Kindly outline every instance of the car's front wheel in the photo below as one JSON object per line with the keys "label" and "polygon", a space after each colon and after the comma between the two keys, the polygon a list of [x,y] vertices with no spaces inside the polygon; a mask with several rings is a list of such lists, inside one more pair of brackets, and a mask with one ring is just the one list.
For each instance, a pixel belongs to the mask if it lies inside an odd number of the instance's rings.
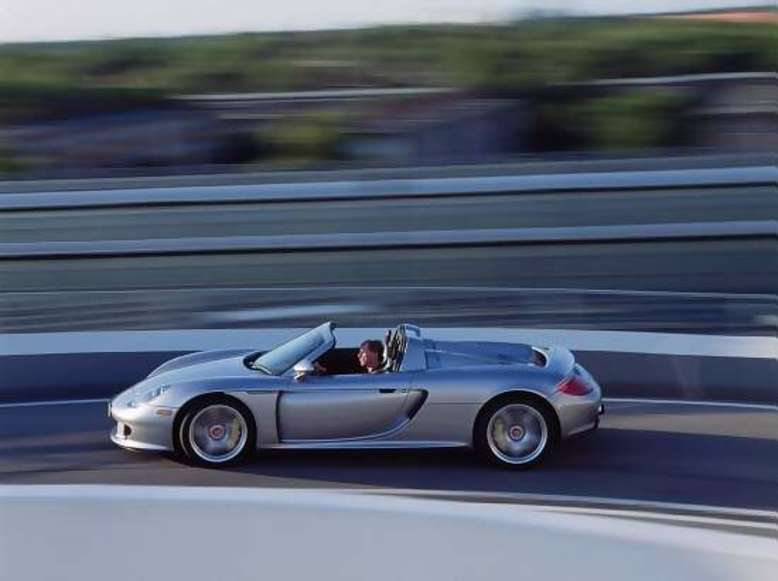
{"label": "car's front wheel", "polygon": [[185,415],[179,425],[178,436],[181,449],[187,458],[195,464],[213,466],[224,466],[236,463],[247,459],[253,450],[256,438],[254,422],[248,409],[240,402],[225,398],[213,397],[197,401],[185,410]]}
{"label": "car's front wheel", "polygon": [[479,415],[475,428],[474,441],[476,448],[483,457],[492,462],[503,466],[515,468],[528,468],[541,462],[551,453],[558,440],[557,425],[553,412],[548,410],[546,406],[530,397],[516,396],[497,400],[487,405]]}

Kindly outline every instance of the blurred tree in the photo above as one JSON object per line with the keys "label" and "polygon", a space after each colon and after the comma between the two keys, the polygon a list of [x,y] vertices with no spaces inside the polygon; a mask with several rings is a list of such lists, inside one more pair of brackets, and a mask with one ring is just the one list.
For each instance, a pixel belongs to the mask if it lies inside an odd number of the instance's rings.
{"label": "blurred tree", "polygon": [[23,169],[24,165],[20,159],[12,153],[5,143],[0,139],[0,174],[6,174],[15,172]]}
{"label": "blurred tree", "polygon": [[361,30],[242,34],[222,36],[0,46],[0,79],[9,84],[150,88],[173,93],[317,89],[325,87],[423,85],[516,90],[557,83],[592,79],[774,69],[775,40],[774,27],[768,23],[730,23],[638,18],[563,19],[546,18],[499,25],[386,26]]}
{"label": "blurred tree", "polygon": [[632,91],[596,98],[572,106],[568,113],[570,122],[578,124],[576,129],[586,143],[596,149],[615,150],[661,147],[671,146],[677,144],[683,101],[680,97],[662,91],[650,90]]}
{"label": "blurred tree", "polygon": [[267,130],[261,133],[261,138],[267,145],[270,156],[283,159],[304,161],[330,159],[337,159],[341,156],[340,148],[343,138],[343,132],[348,120],[343,114],[327,111],[322,111],[298,117],[279,119]]}
{"label": "blurred tree", "polygon": [[[0,126],[106,112],[184,105],[167,97],[180,94],[409,86],[457,87],[470,94],[521,99],[536,117],[533,143],[538,150],[655,147],[683,142],[682,111],[684,106],[674,94],[645,90],[618,91],[596,96],[576,83],[599,79],[745,71],[772,71],[775,67],[775,28],[769,23],[733,23],[645,18],[542,18],[498,25],[452,25],[390,26],[356,30],[244,34],[182,38],[0,45]],[[349,117],[332,111],[305,114],[280,112],[281,116],[256,139],[239,136],[225,144],[225,156],[239,158],[338,159]],[[349,114],[360,114],[350,103]]]}

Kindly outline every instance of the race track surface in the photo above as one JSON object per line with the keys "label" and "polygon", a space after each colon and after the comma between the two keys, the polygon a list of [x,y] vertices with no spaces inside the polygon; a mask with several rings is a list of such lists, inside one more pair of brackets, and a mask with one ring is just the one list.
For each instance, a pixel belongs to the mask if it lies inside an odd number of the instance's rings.
{"label": "race track surface", "polygon": [[110,426],[103,403],[0,408],[0,484],[85,483],[362,489],[439,491],[446,490],[480,494],[517,493],[632,500],[711,505],[723,507],[775,510],[778,505],[778,419],[775,409],[644,403],[610,403],[599,431],[569,441],[546,464],[531,471],[512,471],[484,465],[469,451],[357,452],[279,452],[259,454],[251,463],[222,471],[187,466],[168,457],[120,450],[107,439]]}

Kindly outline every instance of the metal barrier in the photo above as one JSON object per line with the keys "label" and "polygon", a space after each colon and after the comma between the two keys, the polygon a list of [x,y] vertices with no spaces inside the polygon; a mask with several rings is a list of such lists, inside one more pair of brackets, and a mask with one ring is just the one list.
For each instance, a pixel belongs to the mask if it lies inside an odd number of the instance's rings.
{"label": "metal barrier", "polygon": [[0,194],[0,211],[40,210],[74,208],[142,206],[188,204],[210,204],[407,198],[420,197],[445,197],[484,194],[526,194],[547,192],[667,188],[685,188],[774,185],[778,182],[778,169],[773,165],[729,168],[569,173],[559,173],[551,175],[507,175],[493,176],[334,181],[240,185],[158,187],[100,190],[15,193]]}
{"label": "metal barrier", "polygon": [[755,221],[709,222],[569,227],[450,230],[300,235],[210,237],[199,237],[160,239],[13,243],[0,244],[0,259],[80,258],[95,257],[264,252],[317,251],[336,251],[378,248],[391,249],[439,247],[514,245],[533,244],[604,243],[664,240],[690,240],[775,237],[778,232],[778,220]]}

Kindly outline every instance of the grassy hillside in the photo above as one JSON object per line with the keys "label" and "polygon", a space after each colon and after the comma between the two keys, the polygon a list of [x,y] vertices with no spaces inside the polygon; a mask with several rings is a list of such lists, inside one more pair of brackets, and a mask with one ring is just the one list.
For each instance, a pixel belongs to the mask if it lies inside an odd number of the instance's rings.
{"label": "grassy hillside", "polygon": [[263,91],[315,89],[329,87],[402,86],[455,86],[480,89],[519,89],[563,81],[575,81],[596,78],[760,70],[773,70],[776,44],[774,29],[770,24],[742,24],[633,18],[629,19],[541,20],[498,26],[442,26],[386,27],[345,31],[290,33],[265,33],[167,39],[0,45],[0,78],[5,85],[81,88],[85,87],[146,89],[167,92]]}

